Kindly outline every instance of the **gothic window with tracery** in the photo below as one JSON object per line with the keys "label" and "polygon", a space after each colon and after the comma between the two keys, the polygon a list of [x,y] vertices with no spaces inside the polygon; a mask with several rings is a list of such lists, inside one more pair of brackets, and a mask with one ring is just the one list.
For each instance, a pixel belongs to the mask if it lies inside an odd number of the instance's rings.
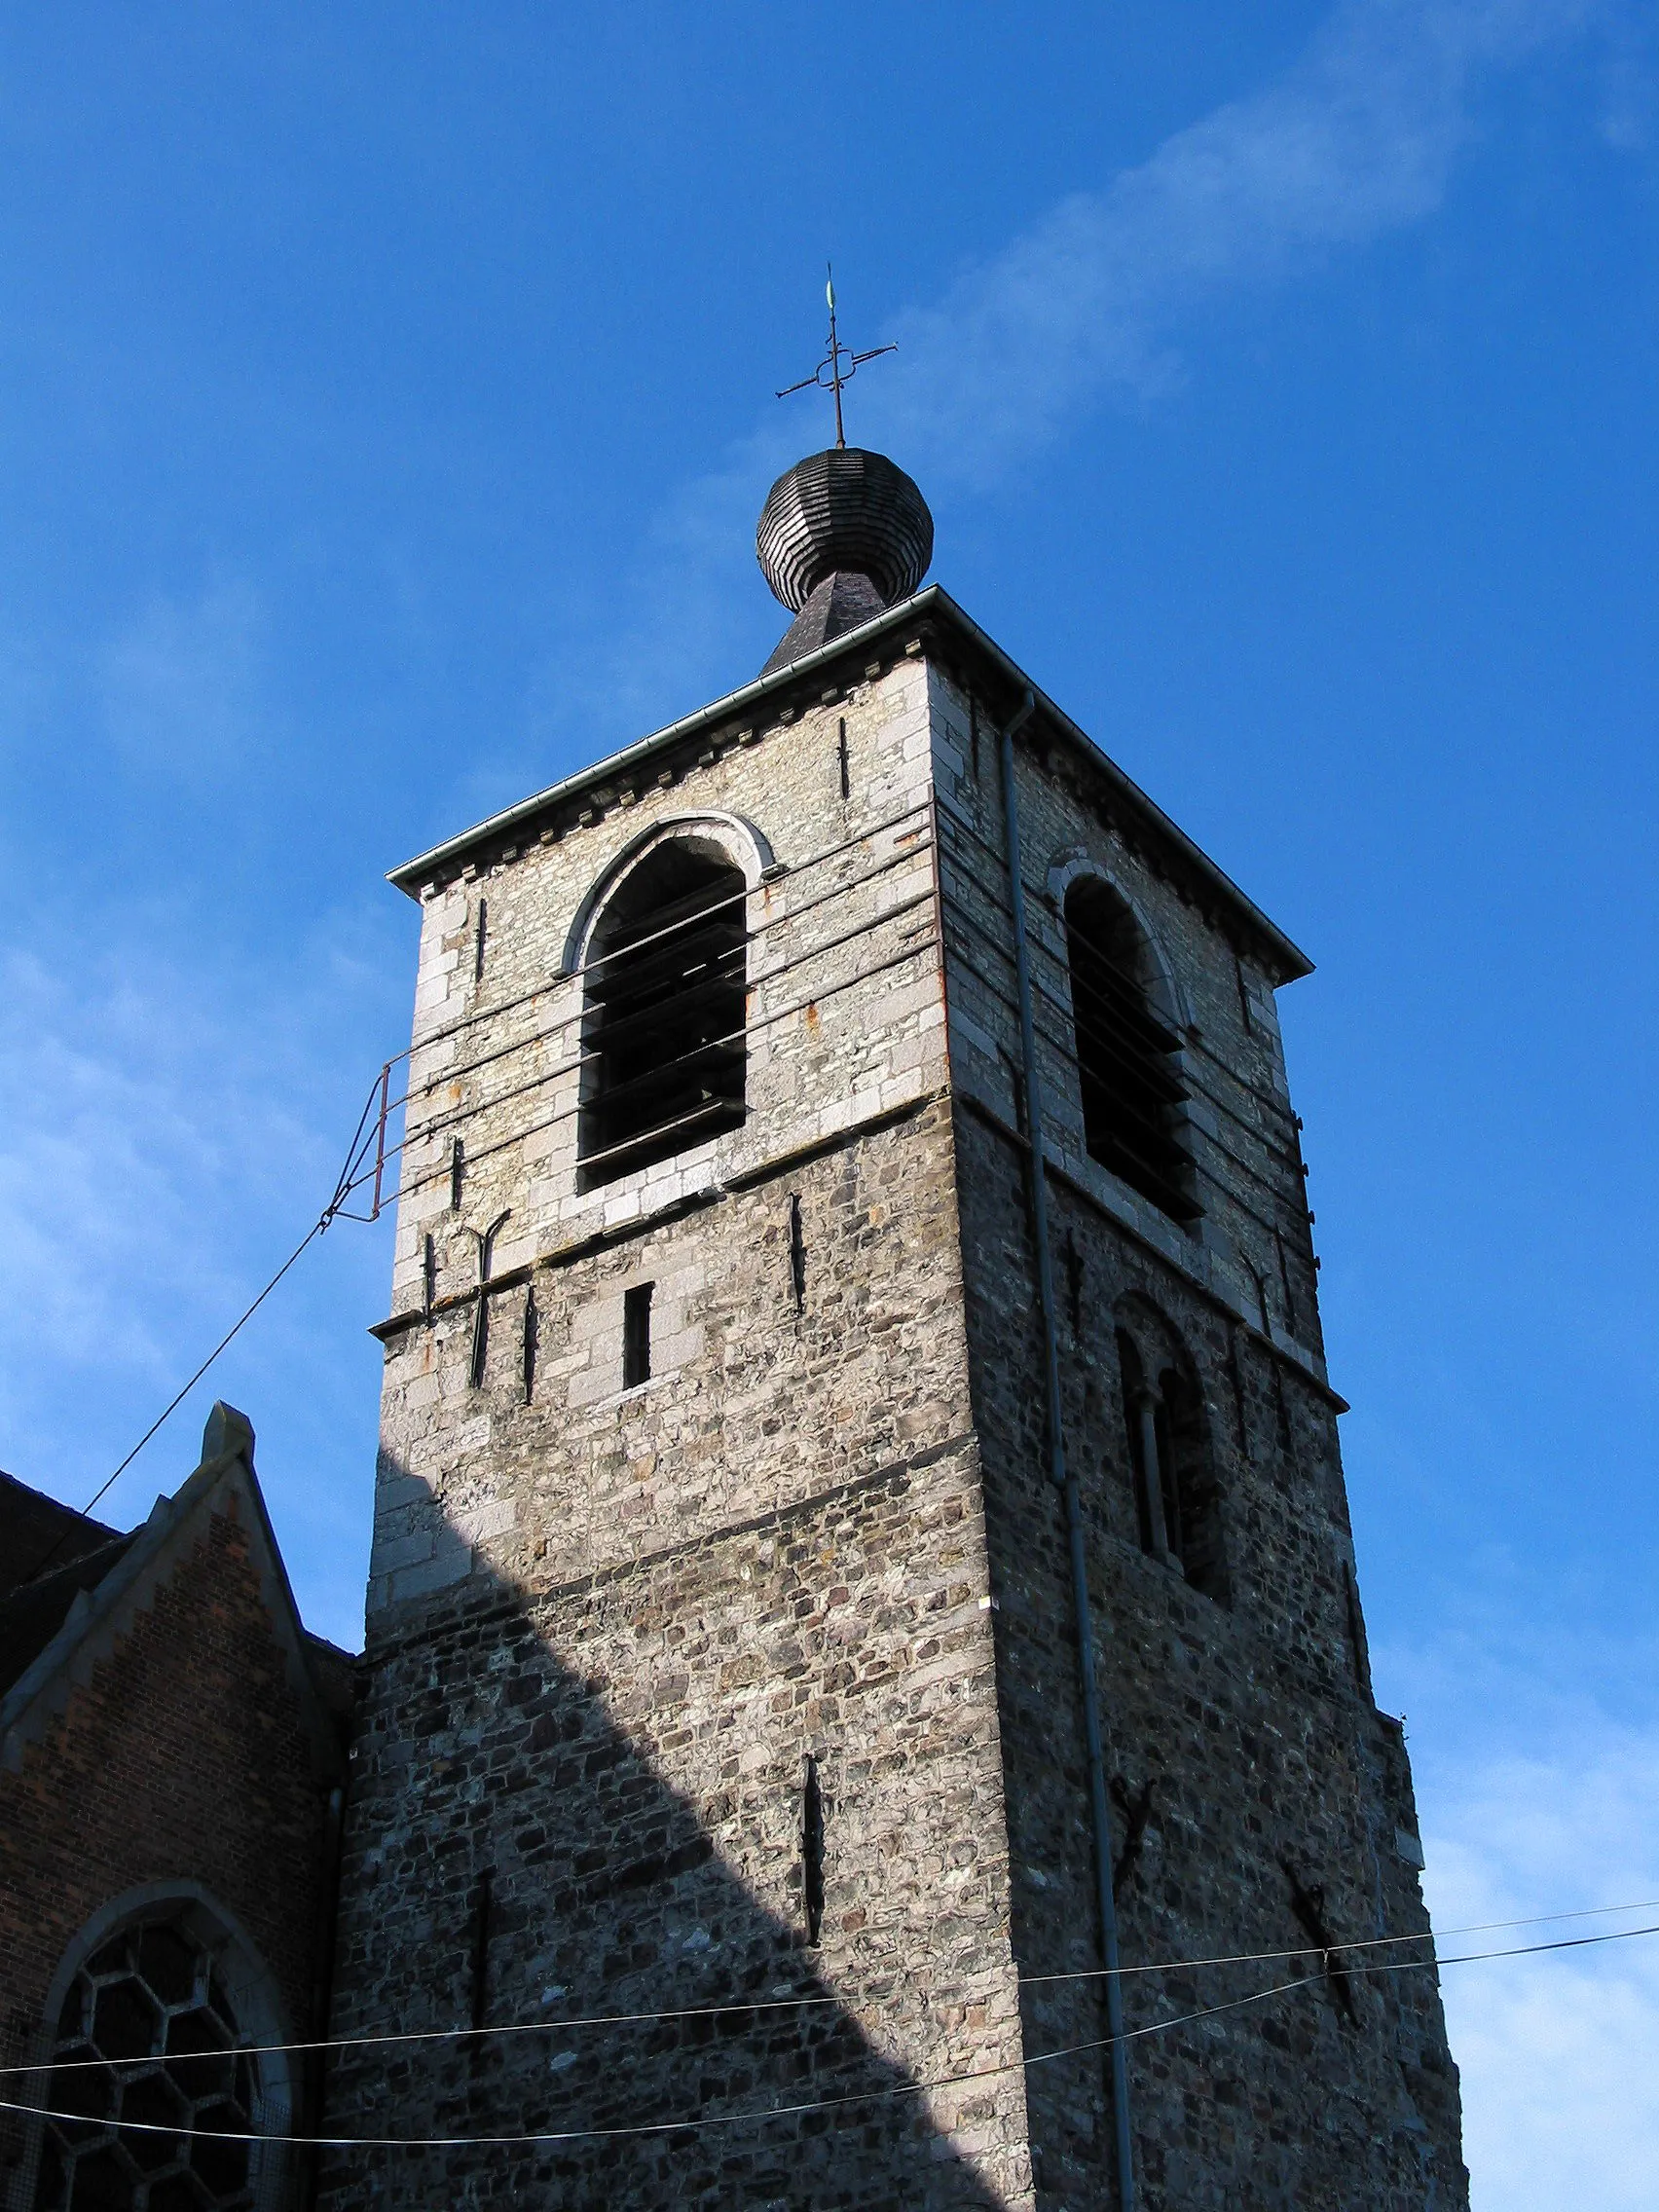
{"label": "gothic window with tracery", "polygon": [[47,2106],[61,2118],[44,2121],[34,2212],[240,2212],[254,2201],[253,2142],[266,2120],[258,2058],[240,2046],[246,2040],[215,1950],[181,1915],[137,1921],[103,1942],[78,1967],[55,2023]]}
{"label": "gothic window with tracery", "polygon": [[1201,1211],[1193,1195],[1193,1173],[1174,1114],[1188,1096],[1176,1057],[1181,1041],[1155,1004],[1153,954],[1129,905],[1097,876],[1075,879],[1065,895],[1064,916],[1086,1145],[1090,1156],[1178,1222],[1192,1221]]}
{"label": "gothic window with tracery", "polygon": [[724,855],[689,838],[670,838],[629,871],[603,910],[584,958],[583,1086],[579,1147],[583,1181],[589,1187],[614,1179],[743,1124],[746,1108],[746,885],[743,873]]}

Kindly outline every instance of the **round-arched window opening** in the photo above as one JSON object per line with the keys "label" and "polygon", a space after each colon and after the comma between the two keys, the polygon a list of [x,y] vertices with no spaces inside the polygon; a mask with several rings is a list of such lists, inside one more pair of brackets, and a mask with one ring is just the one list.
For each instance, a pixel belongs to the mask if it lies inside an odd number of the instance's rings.
{"label": "round-arched window opening", "polygon": [[584,1076],[579,1151],[584,1185],[590,1188],[664,1159],[743,1123],[746,1107],[747,885],[742,870],[701,842],[677,836],[656,847],[628,873],[605,908],[587,947],[583,1033]]}
{"label": "round-arched window opening", "polygon": [[261,2059],[244,2046],[251,2039],[221,1950],[197,1912],[175,1908],[129,1923],[92,1948],[75,1971],[54,2025],[47,2107],[58,2117],[43,2122],[33,2212],[237,2212],[254,2202],[263,2130],[272,2123],[270,2084],[262,2080]]}

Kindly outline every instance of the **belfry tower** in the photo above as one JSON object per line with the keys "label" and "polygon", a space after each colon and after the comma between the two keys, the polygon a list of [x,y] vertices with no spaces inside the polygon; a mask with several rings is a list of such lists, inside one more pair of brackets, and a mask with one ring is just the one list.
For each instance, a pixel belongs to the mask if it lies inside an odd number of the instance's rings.
{"label": "belfry tower", "polygon": [[370,1689],[349,1803],[332,2034],[437,2039],[346,2050],[332,2067],[327,2132],[412,2141],[336,2157],[322,2175],[326,2206],[1177,2208],[1453,2209],[1465,2203],[1456,2088],[1430,1955],[1402,1731],[1373,1702],[1275,989],[1309,972],[1303,954],[925,573],[933,523],[911,480],[880,455],[837,447],[791,469],[765,501],[758,551],[793,624],[756,681],[421,856],[392,876],[423,911],[367,1623]]}

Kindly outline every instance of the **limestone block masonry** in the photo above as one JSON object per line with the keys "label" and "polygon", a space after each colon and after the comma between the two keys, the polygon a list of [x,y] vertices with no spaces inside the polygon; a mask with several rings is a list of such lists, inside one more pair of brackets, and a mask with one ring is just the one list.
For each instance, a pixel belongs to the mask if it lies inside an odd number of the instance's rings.
{"label": "limestone block masonry", "polygon": [[[347,1814],[332,2034],[437,2030],[438,2041],[353,2049],[333,2064],[328,2132],[421,2140],[332,2158],[321,2188],[330,2212],[374,2205],[1104,2207],[1119,2203],[1066,1525],[1045,1461],[1045,1352],[1029,1210],[1031,1164],[995,736],[1025,682],[941,592],[932,588],[855,633],[399,870],[423,910],[367,1619],[367,1692]],[[1432,1971],[1372,1975],[1334,1946],[1426,1932],[1404,1744],[1371,1699],[1302,1174],[1272,994],[1306,966],[1276,930],[1046,700],[1017,746],[1066,1444],[1082,1485],[1123,1947],[1135,2203],[1148,2209],[1460,2207],[1457,2093]],[[607,1181],[578,1161],[588,939],[616,877],[672,838],[742,870],[748,941],[742,1124]],[[1080,1096],[1061,904],[1080,870],[1105,875],[1141,919],[1176,1015],[1198,1217],[1180,1227],[1088,1156]],[[1226,1574],[1219,1598],[1142,1547],[1118,1333],[1164,1343],[1192,1376]],[[649,1285],[649,1378],[624,1370],[625,1310]]]}

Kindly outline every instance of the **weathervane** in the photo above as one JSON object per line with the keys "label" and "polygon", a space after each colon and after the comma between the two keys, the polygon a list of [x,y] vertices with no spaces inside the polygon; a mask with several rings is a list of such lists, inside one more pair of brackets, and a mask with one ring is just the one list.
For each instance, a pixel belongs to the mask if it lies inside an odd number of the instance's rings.
{"label": "weathervane", "polygon": [[812,387],[833,392],[838,448],[846,446],[842,410],[842,389],[862,364],[881,354],[898,350],[895,343],[860,352],[853,351],[837,339],[836,307],[831,266],[827,264],[829,275],[826,290],[830,317],[828,350],[825,357],[810,376],[776,393],[779,398]]}

